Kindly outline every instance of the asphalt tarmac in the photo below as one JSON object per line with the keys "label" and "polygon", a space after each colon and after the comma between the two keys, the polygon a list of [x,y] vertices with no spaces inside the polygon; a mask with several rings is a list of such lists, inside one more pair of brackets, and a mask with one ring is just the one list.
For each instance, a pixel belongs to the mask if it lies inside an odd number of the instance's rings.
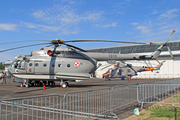
{"label": "asphalt tarmac", "polygon": [[36,86],[27,88],[25,87],[21,88],[20,85],[20,83],[15,82],[14,83],[12,79],[7,78],[7,84],[4,84],[0,83],[0,99],[14,98],[21,97],[33,96],[40,95],[57,94],[61,95],[59,96],[64,96],[65,93],[75,91],[79,91],[95,89],[106,88],[111,88],[118,85],[122,85],[135,84],[151,82],[163,80],[161,79],[132,79],[131,81],[118,79],[109,81],[105,81],[104,79],[100,79],[94,78],[96,79],[90,79],[85,81],[79,82],[69,82],[70,86],[69,88],[60,88],[60,83],[59,81],[55,81],[55,85],[52,87],[46,86],[46,88],[44,91],[42,86]]}

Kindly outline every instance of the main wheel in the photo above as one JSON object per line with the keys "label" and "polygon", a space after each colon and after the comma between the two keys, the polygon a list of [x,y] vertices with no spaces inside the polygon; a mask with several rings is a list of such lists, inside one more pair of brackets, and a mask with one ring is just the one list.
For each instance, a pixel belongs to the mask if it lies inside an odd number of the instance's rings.
{"label": "main wheel", "polygon": [[66,88],[67,87],[67,83],[66,82],[62,84],[62,88]]}

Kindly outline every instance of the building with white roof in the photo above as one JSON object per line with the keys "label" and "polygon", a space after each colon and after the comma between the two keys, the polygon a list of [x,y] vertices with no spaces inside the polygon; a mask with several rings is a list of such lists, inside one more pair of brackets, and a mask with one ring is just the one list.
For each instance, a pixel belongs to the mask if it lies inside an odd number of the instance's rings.
{"label": "building with white roof", "polygon": [[[134,76],[133,78],[180,78],[180,40],[175,40],[177,41],[172,41],[168,43],[168,46],[171,50],[174,57],[174,59],[171,58],[169,53],[167,47],[164,47],[158,59],[160,62],[164,60],[166,61],[163,65],[160,70],[156,71],[150,71],[139,73],[138,72],[138,76]],[[112,53],[131,54],[152,55],[151,54],[161,45],[155,45],[147,44],[143,45],[137,44],[139,45],[127,45],[119,46],[107,47],[99,48],[89,49],[86,51],[93,52]],[[134,66],[147,66],[147,65],[151,67],[151,66],[156,67],[154,66],[158,65],[157,61],[153,60],[146,61],[146,63],[142,60],[132,60],[130,61],[124,61],[124,62],[132,64]],[[106,72],[110,67],[106,67],[108,68],[103,70],[105,71],[96,71],[98,77],[102,77],[102,74]],[[100,62],[103,63],[102,67],[109,63],[104,62]]]}

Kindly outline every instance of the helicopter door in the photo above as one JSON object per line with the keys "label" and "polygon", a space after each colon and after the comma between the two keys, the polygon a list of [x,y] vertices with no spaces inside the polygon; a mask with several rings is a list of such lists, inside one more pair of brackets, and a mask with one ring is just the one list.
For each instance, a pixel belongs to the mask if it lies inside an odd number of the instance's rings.
{"label": "helicopter door", "polygon": [[34,65],[34,61],[30,61],[28,62],[27,63],[27,70],[26,68],[27,73],[34,73],[35,72]]}

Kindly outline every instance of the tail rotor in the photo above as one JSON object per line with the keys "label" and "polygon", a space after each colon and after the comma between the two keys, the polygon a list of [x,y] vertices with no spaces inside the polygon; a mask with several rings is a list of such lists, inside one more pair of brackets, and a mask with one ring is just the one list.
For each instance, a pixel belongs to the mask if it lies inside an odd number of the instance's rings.
{"label": "tail rotor", "polygon": [[163,43],[159,42],[150,42],[151,45],[161,45],[166,46],[170,55],[172,59],[174,59],[173,55],[169,47],[167,46],[170,39],[171,39],[175,32],[175,30],[173,30],[169,37],[168,36],[167,42]]}

